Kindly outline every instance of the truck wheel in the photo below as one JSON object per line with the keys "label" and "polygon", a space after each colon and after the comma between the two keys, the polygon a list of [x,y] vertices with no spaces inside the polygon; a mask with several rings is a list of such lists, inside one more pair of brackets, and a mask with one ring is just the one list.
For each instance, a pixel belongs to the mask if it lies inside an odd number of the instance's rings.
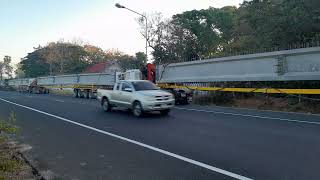
{"label": "truck wheel", "polygon": [[141,117],[143,115],[143,111],[142,106],[140,102],[136,101],[137,102],[134,102],[133,106],[133,110],[132,111],[134,116],[139,117]]}
{"label": "truck wheel", "polygon": [[87,90],[85,93],[85,98],[87,99],[91,98],[90,97],[89,93],[90,95],[90,90]]}
{"label": "truck wheel", "polygon": [[95,99],[96,98],[95,93],[94,94],[91,90],[89,93],[89,99]]}
{"label": "truck wheel", "polygon": [[102,104],[101,104],[104,111],[106,112],[111,111],[111,106],[108,99],[107,98],[103,98],[102,100]]}
{"label": "truck wheel", "polygon": [[77,98],[79,97],[78,92],[78,90],[76,88],[74,91],[74,97]]}
{"label": "truck wheel", "polygon": [[83,91],[79,90],[78,91],[78,97],[80,98],[84,98],[84,94]]}
{"label": "truck wheel", "polygon": [[161,115],[168,115],[170,111],[170,109],[165,109],[167,110],[162,110],[160,111]]}

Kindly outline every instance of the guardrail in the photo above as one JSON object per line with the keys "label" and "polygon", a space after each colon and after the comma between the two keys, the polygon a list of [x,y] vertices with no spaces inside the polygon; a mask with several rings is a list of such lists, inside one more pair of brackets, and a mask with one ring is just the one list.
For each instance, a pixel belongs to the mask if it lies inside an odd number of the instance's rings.
{"label": "guardrail", "polygon": [[179,63],[175,63],[157,66],[157,83],[177,83],[200,82],[219,82],[242,81],[291,81],[314,80],[320,80],[320,47],[314,47],[310,48],[306,48],[282,51],[245,55],[227,57]]}

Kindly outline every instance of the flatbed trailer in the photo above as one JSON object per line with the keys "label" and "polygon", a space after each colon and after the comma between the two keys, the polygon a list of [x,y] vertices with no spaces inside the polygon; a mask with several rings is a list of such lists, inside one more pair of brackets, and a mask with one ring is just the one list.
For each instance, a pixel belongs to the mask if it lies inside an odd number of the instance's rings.
{"label": "flatbed trailer", "polygon": [[113,86],[116,79],[115,77],[115,73],[92,73],[88,74],[75,74],[65,75],[53,76],[41,77],[37,78],[37,86],[49,90],[47,91],[54,90],[72,90],[73,92],[74,97],[78,98],[95,98],[96,96],[97,89],[111,89]]}

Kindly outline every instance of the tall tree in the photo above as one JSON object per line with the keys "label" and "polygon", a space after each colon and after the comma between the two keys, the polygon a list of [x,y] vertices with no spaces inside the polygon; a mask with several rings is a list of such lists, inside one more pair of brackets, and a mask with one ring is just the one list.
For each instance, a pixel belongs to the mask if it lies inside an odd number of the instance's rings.
{"label": "tall tree", "polygon": [[9,78],[13,77],[12,76],[13,67],[11,66],[11,62],[12,60],[10,56],[6,56],[4,57],[2,63],[0,60],[0,80],[3,80],[4,75],[5,75]]}
{"label": "tall tree", "polygon": [[22,70],[25,74],[25,77],[36,77],[50,75],[50,65],[43,56],[44,51],[43,48],[38,48],[33,51],[34,52],[28,53],[28,55],[24,58],[22,58],[20,64],[19,62],[19,66],[21,66],[21,72]]}
{"label": "tall tree", "polygon": [[25,73],[22,69],[22,64],[18,63],[17,65],[16,63],[15,73],[14,71],[15,75],[15,78],[24,78],[25,77]]}
{"label": "tall tree", "polygon": [[120,57],[117,59],[121,69],[125,71],[126,70],[134,69],[138,69],[142,71],[144,71],[146,66],[146,57],[145,53],[141,52],[137,52],[135,58],[134,56],[124,55]]}
{"label": "tall tree", "polygon": [[85,53],[86,51],[85,59],[88,63],[93,64],[94,64],[106,61],[108,60],[108,56],[101,48],[91,45],[85,45],[83,46]]}

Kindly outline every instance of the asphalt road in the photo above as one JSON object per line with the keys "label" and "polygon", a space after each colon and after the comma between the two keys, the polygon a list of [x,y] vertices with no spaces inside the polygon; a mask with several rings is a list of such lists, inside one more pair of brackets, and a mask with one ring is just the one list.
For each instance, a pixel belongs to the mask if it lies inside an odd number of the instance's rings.
{"label": "asphalt road", "polygon": [[17,116],[17,125],[21,127],[21,131],[18,136],[21,143],[29,144],[33,147],[26,154],[41,171],[48,174],[52,173],[61,179],[136,179],[140,180],[181,179],[267,179],[279,179],[290,180],[301,179],[316,180],[320,179],[320,116],[294,113],[287,113],[216,107],[188,106],[176,106],[168,117],[152,114],[142,118],[134,118],[129,111],[117,110],[107,113],[102,111],[97,100],[78,99],[67,97],[48,95],[21,94],[16,92],[6,92],[0,91],[0,119],[7,118],[11,112],[15,112]]}

